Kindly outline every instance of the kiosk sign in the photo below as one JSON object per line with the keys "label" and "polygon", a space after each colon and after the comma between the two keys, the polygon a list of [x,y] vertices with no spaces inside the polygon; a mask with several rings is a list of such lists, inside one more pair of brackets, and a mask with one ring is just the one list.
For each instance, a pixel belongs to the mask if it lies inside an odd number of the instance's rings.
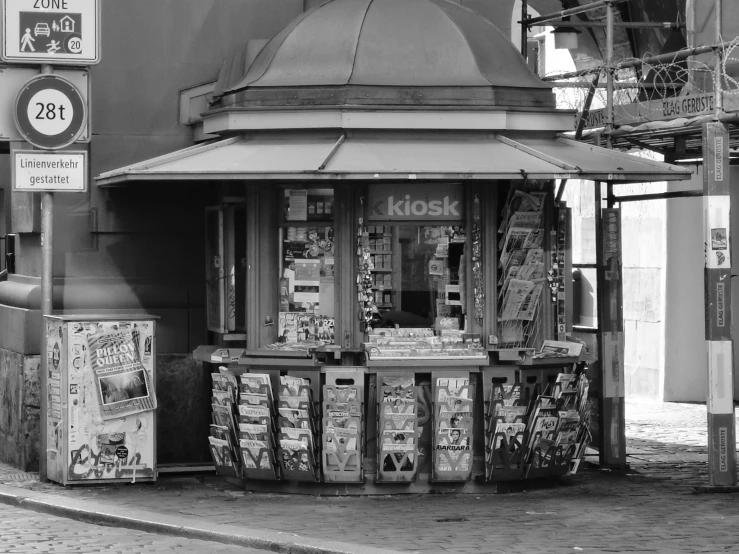
{"label": "kiosk sign", "polygon": [[13,191],[24,192],[85,192],[87,188],[87,153],[83,151],[72,151],[56,152],[32,150],[28,151],[17,150],[13,152],[12,177]]}
{"label": "kiosk sign", "polygon": [[100,61],[99,48],[99,0],[2,0],[3,39],[1,60],[8,62],[31,62],[55,64],[86,65],[96,64]]}

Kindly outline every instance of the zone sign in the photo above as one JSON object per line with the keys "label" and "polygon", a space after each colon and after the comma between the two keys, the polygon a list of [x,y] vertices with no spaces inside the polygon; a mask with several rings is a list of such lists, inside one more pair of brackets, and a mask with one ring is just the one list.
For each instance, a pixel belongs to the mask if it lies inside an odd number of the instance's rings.
{"label": "zone sign", "polygon": [[14,113],[17,128],[23,138],[31,144],[42,149],[59,149],[69,145],[79,138],[85,128],[87,119],[87,108],[81,93],[71,82],[57,75],[45,74],[31,79],[22,87],[16,98]]}
{"label": "zone sign", "polygon": [[100,0],[2,0],[2,51],[0,57],[4,62],[12,62],[78,65],[82,66],[95,64],[100,61]]}

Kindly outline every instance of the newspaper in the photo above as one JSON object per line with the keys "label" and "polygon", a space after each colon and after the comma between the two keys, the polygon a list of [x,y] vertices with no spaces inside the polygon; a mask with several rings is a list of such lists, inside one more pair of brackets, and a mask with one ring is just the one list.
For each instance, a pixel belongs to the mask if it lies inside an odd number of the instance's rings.
{"label": "newspaper", "polygon": [[88,347],[91,368],[95,379],[97,396],[99,403],[102,420],[113,419],[156,409],[157,405],[156,397],[149,373],[141,362],[138,341],[131,329],[120,330],[93,335],[88,338]]}

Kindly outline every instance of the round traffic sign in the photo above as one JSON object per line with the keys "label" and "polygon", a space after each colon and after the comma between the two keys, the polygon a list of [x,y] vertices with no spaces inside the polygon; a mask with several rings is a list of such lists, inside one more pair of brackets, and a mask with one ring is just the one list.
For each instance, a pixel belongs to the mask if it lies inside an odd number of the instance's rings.
{"label": "round traffic sign", "polygon": [[87,120],[86,104],[79,90],[69,81],[57,75],[45,74],[31,79],[23,86],[16,97],[14,113],[16,125],[20,133],[30,144],[43,149],[58,149],[69,145],[79,138],[85,128]]}

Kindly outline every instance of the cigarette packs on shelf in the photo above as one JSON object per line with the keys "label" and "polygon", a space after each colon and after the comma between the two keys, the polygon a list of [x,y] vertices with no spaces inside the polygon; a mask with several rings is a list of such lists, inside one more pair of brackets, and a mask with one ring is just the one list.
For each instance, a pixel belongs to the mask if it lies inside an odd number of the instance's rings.
{"label": "cigarette packs on shelf", "polygon": [[208,438],[212,457],[217,473],[224,476],[242,478],[242,465],[237,446],[237,432],[235,412],[237,383],[233,374],[224,367],[219,367],[219,372],[211,374],[213,386],[212,395],[212,422],[210,426]]}
{"label": "cigarette packs on shelf", "polygon": [[275,414],[273,394],[269,375],[257,373],[245,373],[240,376],[239,397],[239,444],[244,466],[244,474],[246,479],[271,480],[278,479],[280,475],[279,467],[276,463],[275,454],[275,436],[273,423]]}
{"label": "cigarette packs on shelf", "polygon": [[473,336],[460,331],[442,330],[438,337],[431,328],[401,328],[397,329],[373,329],[368,336],[368,342],[364,344],[369,360],[378,360],[387,361],[395,359],[410,360],[417,360],[452,357],[456,360],[471,359],[482,361],[487,358],[487,351],[481,346],[480,336]]}
{"label": "cigarette packs on shelf", "polygon": [[378,461],[376,481],[380,483],[398,483],[415,481],[418,459],[418,441],[419,433],[417,424],[418,410],[417,392],[413,374],[397,375],[378,375]]}
{"label": "cigarette packs on shelf", "polygon": [[306,378],[287,376],[280,376],[280,382],[278,404],[278,457],[284,479],[299,481],[317,481],[320,473],[318,465],[319,457],[317,434],[318,425],[310,382]]}
{"label": "cigarette packs on shelf", "polygon": [[328,384],[323,386],[323,473],[325,481],[340,482],[362,482],[363,478],[362,469],[363,447],[363,387],[358,385],[332,385]]}
{"label": "cigarette packs on shelf", "polygon": [[453,376],[441,376],[434,373],[434,438],[433,443],[434,455],[432,480],[437,481],[467,481],[471,476],[473,456],[472,451],[474,386],[470,384],[469,373],[465,377]]}

